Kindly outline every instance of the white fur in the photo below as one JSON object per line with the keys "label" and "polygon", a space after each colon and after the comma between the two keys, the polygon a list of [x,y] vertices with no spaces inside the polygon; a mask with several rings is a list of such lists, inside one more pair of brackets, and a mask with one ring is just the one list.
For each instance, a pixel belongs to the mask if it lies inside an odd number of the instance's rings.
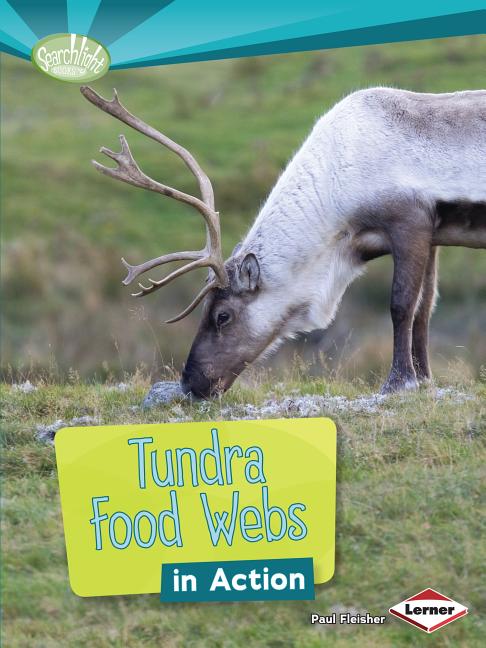
{"label": "white fur", "polygon": [[[253,252],[260,262],[262,287],[257,298],[247,307],[255,334],[267,335],[269,331],[279,330],[279,338],[292,336],[296,331],[307,331],[328,326],[334,316],[345,289],[364,269],[351,254],[351,219],[360,209],[378,204],[384,195],[411,194],[426,202],[464,198],[473,201],[486,201],[486,91],[428,95],[386,88],[376,88],[357,92],[345,98],[319,119],[309,136],[280,177],[243,242],[237,255]],[[307,311],[285,318],[286,313],[303,302],[310,305]]]}

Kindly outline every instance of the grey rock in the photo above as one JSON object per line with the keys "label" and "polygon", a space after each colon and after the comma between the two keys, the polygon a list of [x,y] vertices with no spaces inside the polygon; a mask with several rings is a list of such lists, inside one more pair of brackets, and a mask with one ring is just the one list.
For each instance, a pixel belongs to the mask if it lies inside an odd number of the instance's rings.
{"label": "grey rock", "polygon": [[142,405],[143,408],[150,408],[161,405],[166,405],[173,402],[173,401],[180,400],[186,397],[179,382],[164,381],[156,383],[152,386],[145,398]]}
{"label": "grey rock", "polygon": [[437,388],[435,392],[435,396],[436,400],[440,400],[449,399],[453,400],[456,404],[461,404],[467,401],[475,400],[475,397],[460,391],[452,387],[447,387],[445,388]]}
{"label": "grey rock", "polygon": [[130,389],[130,385],[126,383],[122,382],[119,383],[115,385],[111,385],[107,387],[108,391],[122,392],[122,393],[127,391]]}
{"label": "grey rock", "polygon": [[13,391],[17,391],[28,394],[37,390],[37,387],[32,384],[29,380],[19,384],[14,384],[12,385],[12,389]]}
{"label": "grey rock", "polygon": [[86,415],[87,416],[77,417],[67,421],[60,419],[49,425],[38,425],[36,429],[38,440],[48,443],[53,443],[56,434],[58,430],[65,427],[94,426],[101,424],[101,420],[98,418]]}

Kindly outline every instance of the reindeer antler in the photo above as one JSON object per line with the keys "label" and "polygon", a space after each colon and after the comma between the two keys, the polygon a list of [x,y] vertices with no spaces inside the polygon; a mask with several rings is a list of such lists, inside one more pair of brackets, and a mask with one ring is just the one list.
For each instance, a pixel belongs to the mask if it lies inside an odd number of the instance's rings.
{"label": "reindeer antler", "polygon": [[228,278],[222,254],[219,214],[215,209],[213,189],[210,180],[191,153],[169,138],[127,111],[120,102],[115,89],[113,100],[106,100],[89,87],[83,85],[80,89],[84,97],[94,105],[136,130],[161,144],[179,156],[197,179],[201,194],[201,199],[160,183],[143,173],[133,157],[125,137],[120,135],[121,150],[118,154],[103,146],[100,151],[118,163],[116,168],[105,167],[93,159],[92,163],[99,172],[137,187],[150,190],[186,203],[199,211],[205,220],[207,234],[205,247],[199,251],[186,251],[167,254],[138,265],[132,265],[122,258],[122,262],[129,272],[122,284],[127,285],[142,274],[158,266],[181,260],[190,262],[158,281],[149,278],[149,287],[139,283],[141,290],[132,296],[140,297],[153,292],[185,273],[197,268],[208,267],[213,270],[214,276],[204,287],[189,306],[179,315],[166,322],[170,323],[178,321],[194,310],[208,292],[214,288],[228,286]]}

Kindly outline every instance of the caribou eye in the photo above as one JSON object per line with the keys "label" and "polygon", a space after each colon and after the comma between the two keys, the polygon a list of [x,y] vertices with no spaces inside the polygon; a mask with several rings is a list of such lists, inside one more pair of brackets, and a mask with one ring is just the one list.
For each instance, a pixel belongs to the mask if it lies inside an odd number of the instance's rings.
{"label": "caribou eye", "polygon": [[216,323],[218,328],[222,328],[230,322],[231,317],[229,313],[222,311],[217,316]]}

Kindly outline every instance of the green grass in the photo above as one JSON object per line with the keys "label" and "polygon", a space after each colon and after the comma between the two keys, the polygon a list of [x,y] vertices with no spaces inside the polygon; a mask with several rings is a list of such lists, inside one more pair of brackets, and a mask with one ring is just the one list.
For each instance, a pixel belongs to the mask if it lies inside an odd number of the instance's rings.
{"label": "green grass", "polygon": [[[80,600],[70,591],[65,557],[54,450],[36,439],[35,425],[85,415],[99,416],[105,424],[159,422],[186,415],[195,420],[218,420],[223,406],[259,405],[270,396],[280,398],[290,393],[330,393],[353,397],[371,391],[360,383],[312,381],[296,374],[276,386],[269,375],[255,375],[248,384],[239,384],[219,401],[201,404],[178,403],[148,412],[135,410],[149,384],[140,374],[129,380],[129,390],[121,393],[98,384],[83,384],[73,376],[71,384],[58,385],[45,380],[34,393],[23,394],[4,384],[1,389],[3,405],[3,543],[4,645],[10,648],[104,647],[226,647],[285,648],[342,647],[453,646],[478,647],[484,644],[485,585],[484,500],[486,409],[486,384],[453,378],[458,372],[451,372],[447,384],[475,398],[463,401],[453,394],[438,401],[430,390],[389,398],[374,414],[341,411],[333,416],[338,426],[337,565],[335,576],[327,585],[317,587],[315,602],[162,605],[155,595]],[[405,623],[389,618],[384,627],[315,628],[308,623],[311,611],[328,614],[332,605],[367,610],[372,614],[386,614],[389,606],[430,585],[470,607],[470,615],[428,637]]]}

